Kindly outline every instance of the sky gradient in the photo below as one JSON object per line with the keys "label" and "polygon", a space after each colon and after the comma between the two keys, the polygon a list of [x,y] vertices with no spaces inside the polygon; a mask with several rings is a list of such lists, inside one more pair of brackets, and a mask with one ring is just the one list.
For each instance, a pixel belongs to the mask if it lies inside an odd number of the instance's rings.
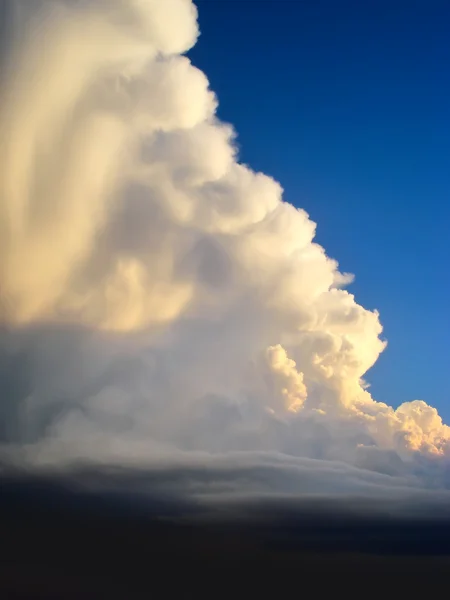
{"label": "sky gradient", "polygon": [[378,309],[388,347],[367,375],[374,398],[395,405],[419,398],[437,407],[445,421],[450,422],[450,406],[447,383],[450,285],[447,273],[450,244],[448,235],[450,179],[450,85],[448,81],[450,5],[446,2],[357,2],[268,0],[264,2],[213,0],[198,0],[201,37],[189,54],[195,65],[205,71],[220,100],[219,117],[235,125],[242,161],[276,178],[284,186],[286,200],[306,210],[318,225],[317,238],[329,255],[338,260],[343,271],[355,273],[356,279],[349,289],[364,307]]}

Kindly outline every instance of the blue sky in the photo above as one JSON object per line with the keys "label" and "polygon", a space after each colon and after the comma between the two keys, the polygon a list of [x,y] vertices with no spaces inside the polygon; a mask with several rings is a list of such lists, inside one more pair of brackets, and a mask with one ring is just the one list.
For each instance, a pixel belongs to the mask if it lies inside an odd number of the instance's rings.
{"label": "blue sky", "polygon": [[450,402],[448,387],[450,319],[448,315],[450,295],[449,263],[450,185],[450,3],[446,1],[354,0],[196,0],[202,34],[196,47],[189,54],[194,63],[205,71],[220,100],[219,116],[236,127],[242,161],[277,178],[284,187],[286,200],[305,209],[318,224],[317,239],[345,270],[355,273],[357,280],[348,288],[366,308],[378,308],[389,345],[367,377],[375,398],[393,405],[419,398],[438,408],[446,421],[450,423]]}

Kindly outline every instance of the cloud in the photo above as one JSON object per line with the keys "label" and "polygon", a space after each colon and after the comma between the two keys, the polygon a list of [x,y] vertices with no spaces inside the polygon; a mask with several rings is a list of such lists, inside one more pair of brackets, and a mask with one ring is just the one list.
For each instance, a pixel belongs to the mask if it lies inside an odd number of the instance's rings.
{"label": "cloud", "polygon": [[234,129],[216,118],[217,100],[205,76],[183,55],[198,38],[197,12],[191,0],[60,2],[9,0],[11,19],[0,106],[0,283],[2,329],[0,351],[0,432],[3,458],[35,466],[83,461],[154,466],[159,461],[199,460],[206,461],[252,461],[254,473],[270,459],[270,476],[263,478],[266,492],[280,487],[298,492],[369,489],[446,487],[450,431],[433,408],[418,400],[395,408],[373,400],[363,378],[385,347],[378,312],[365,310],[344,287],[352,281],[314,240],[316,226],[302,210],[284,202],[282,187],[273,179],[238,162]]}

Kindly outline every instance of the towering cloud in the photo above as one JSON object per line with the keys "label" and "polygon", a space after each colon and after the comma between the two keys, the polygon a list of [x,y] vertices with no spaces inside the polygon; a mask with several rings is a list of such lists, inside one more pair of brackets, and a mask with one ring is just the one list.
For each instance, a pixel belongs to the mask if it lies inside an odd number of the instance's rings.
{"label": "towering cloud", "polygon": [[0,110],[0,256],[1,332],[0,429],[3,456],[35,462],[103,459],[118,463],[132,458],[151,465],[169,455],[180,460],[245,460],[270,453],[286,464],[303,457],[346,462],[355,467],[406,477],[406,481],[446,484],[441,476],[450,450],[450,431],[433,408],[418,400],[395,409],[372,399],[363,378],[384,348],[378,314],[364,309],[345,288],[351,280],[314,240],[315,226],[306,213],[282,201],[282,189],[276,181],[238,162],[233,128],[216,119],[217,100],[205,76],[183,54],[196,42],[198,13],[190,0],[9,0],[10,30],[2,71]]}

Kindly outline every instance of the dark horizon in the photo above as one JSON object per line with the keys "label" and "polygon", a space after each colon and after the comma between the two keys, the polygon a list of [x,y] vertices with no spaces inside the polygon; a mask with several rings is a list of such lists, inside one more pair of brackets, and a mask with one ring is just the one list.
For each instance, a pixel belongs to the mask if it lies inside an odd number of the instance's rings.
{"label": "dark horizon", "polygon": [[[0,498],[2,549],[0,584],[3,597],[57,598],[122,597],[132,598],[149,597],[154,589],[170,594],[179,589],[186,595],[211,594],[217,597],[229,596],[234,586],[249,585],[249,590],[264,596],[274,583],[278,593],[297,581],[328,586],[327,577],[373,576],[374,585],[394,580],[409,590],[423,582],[428,585],[445,582],[449,565],[450,543],[450,515],[418,506],[421,516],[401,512],[399,505],[388,503],[377,511],[355,499],[248,500],[234,503],[201,503],[171,494],[152,493],[151,486],[144,494],[117,488],[117,479],[108,490],[109,474],[92,479],[92,470],[75,477],[4,473]],[[347,579],[346,590],[359,586],[356,580]],[[103,479],[102,489],[91,485]]]}

